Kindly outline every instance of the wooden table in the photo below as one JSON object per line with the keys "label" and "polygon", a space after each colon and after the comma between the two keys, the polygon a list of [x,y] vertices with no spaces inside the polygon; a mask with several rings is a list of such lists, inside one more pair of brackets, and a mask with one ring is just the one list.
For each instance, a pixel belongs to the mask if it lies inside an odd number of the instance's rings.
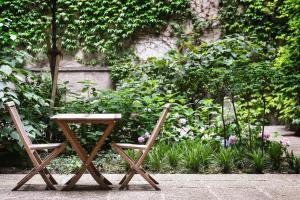
{"label": "wooden table", "polygon": [[[75,185],[86,170],[87,169],[94,179],[100,185],[101,189],[108,189],[106,190],[112,189],[108,185],[113,184],[105,178],[96,168],[91,161],[93,160],[104,143],[106,138],[110,134],[114,127],[117,120],[121,119],[121,114],[58,114],[50,118],[55,121],[62,130],[66,138],[78,155],[83,162],[84,163],[80,169],[70,180],[66,182],[65,187],[64,185],[63,190],[70,190]],[[107,126],[102,135],[89,155],[86,152],[79,142],[75,135],[71,130],[68,124],[70,123],[89,124],[103,124]]]}

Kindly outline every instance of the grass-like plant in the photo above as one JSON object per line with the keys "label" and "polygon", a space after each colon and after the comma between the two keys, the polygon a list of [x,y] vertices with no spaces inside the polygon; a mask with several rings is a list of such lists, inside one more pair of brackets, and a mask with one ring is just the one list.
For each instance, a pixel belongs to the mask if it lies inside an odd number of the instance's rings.
{"label": "grass-like plant", "polygon": [[173,147],[169,149],[166,155],[168,162],[171,167],[176,168],[178,165],[180,154],[180,153],[177,148],[173,146]]}
{"label": "grass-like plant", "polygon": [[282,146],[278,143],[273,142],[273,143],[270,144],[268,149],[268,153],[272,166],[273,169],[275,170],[279,170],[281,166],[283,155],[283,150]]}
{"label": "grass-like plant", "polygon": [[295,157],[294,162],[294,168],[295,172],[299,174],[300,172],[300,157]]}
{"label": "grass-like plant", "polygon": [[263,172],[265,165],[265,159],[261,151],[253,151],[253,152],[249,154],[252,167],[253,167],[255,172],[258,173],[263,173]]}
{"label": "grass-like plant", "polygon": [[199,171],[200,163],[200,157],[198,149],[192,149],[194,148],[190,149],[186,152],[184,154],[184,161],[185,167],[193,172],[197,172]]}
{"label": "grass-like plant", "polygon": [[148,156],[146,161],[148,164],[151,170],[157,171],[161,171],[163,162],[165,158],[166,154],[167,151],[168,153],[169,146],[167,144],[163,143],[158,143],[150,152]]}
{"label": "grass-like plant", "polygon": [[221,167],[221,171],[224,173],[230,173],[232,171],[234,160],[234,151],[230,148],[224,148],[220,150],[220,152],[215,155],[215,160],[219,167]]}
{"label": "grass-like plant", "polygon": [[154,149],[148,154],[148,160],[147,158],[148,164],[151,170],[158,171],[160,171],[162,166],[162,158],[158,150]]}
{"label": "grass-like plant", "polygon": [[286,152],[286,159],[288,164],[291,169],[294,169],[295,167],[295,159],[296,159],[293,152],[294,151],[288,152],[288,150],[284,151]]}
{"label": "grass-like plant", "polygon": [[203,144],[198,147],[199,157],[199,159],[201,167],[204,167],[202,168],[207,169],[209,166],[211,161],[211,157],[213,153],[213,150],[210,144]]}

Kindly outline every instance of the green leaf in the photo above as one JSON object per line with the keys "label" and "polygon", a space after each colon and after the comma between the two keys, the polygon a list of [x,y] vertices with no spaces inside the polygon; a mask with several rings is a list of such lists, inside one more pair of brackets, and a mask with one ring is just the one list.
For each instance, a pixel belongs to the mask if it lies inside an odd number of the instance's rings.
{"label": "green leaf", "polygon": [[15,131],[14,131],[9,135],[14,139],[19,140],[19,136],[17,132]]}

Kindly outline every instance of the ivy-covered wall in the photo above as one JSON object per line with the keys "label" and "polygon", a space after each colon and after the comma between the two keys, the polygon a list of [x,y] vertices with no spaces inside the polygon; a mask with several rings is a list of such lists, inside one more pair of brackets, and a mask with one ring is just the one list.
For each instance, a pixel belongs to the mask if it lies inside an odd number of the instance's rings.
{"label": "ivy-covered wall", "polygon": [[[98,64],[107,65],[114,56],[124,51],[132,50],[142,59],[153,56],[160,57],[176,46],[176,32],[179,26],[185,32],[191,32],[196,29],[203,31],[203,40],[215,40],[219,38],[218,23],[217,15],[219,4],[219,0],[173,0],[169,1],[161,0],[150,0],[142,1],[136,0],[118,1],[120,0],[106,1],[101,0],[93,1],[63,0],[58,0],[57,3],[58,10],[57,21],[59,25],[58,32],[58,37],[62,38],[64,55],[71,55],[71,57],[65,56],[65,60],[70,64],[71,60],[76,61],[70,65],[75,65],[79,62],[86,65],[93,65]],[[30,66],[34,65],[39,66],[47,65],[46,58],[46,44],[45,40],[49,36],[51,24],[51,9],[50,1],[39,0],[35,1],[31,0],[13,0],[11,1],[6,1],[1,7],[2,12],[0,17],[6,17],[12,20],[12,27],[19,35],[19,47],[24,48],[32,55],[35,55],[32,63],[28,62]],[[65,65],[64,60],[62,65]]]}
{"label": "ivy-covered wall", "polygon": [[[162,28],[167,25],[168,21],[172,19],[181,19],[189,16],[188,5],[188,0],[174,0],[170,1],[160,0],[145,0],[147,1],[131,0],[122,1],[116,0],[97,0],[93,1],[79,0],[57,0],[57,12],[58,32],[57,36],[62,39],[64,51],[70,53],[81,49],[86,53],[90,54],[99,53],[105,58],[109,57],[121,50],[128,47],[135,35],[144,32],[159,33]],[[12,29],[19,33],[19,46],[25,49],[32,54],[46,50],[46,37],[48,37],[51,25],[51,1],[37,0],[13,0],[11,1],[5,1],[1,8],[2,11],[0,17],[6,17],[12,20]]]}

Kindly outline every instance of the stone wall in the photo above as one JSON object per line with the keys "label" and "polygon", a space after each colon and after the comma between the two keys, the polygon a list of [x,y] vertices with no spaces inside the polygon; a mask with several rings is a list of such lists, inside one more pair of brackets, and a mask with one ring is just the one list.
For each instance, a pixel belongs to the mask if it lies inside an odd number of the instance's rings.
{"label": "stone wall", "polygon": [[[145,35],[139,38],[137,38],[134,44],[134,49],[137,56],[144,60],[150,57],[159,57],[157,58],[163,57],[166,53],[172,49],[176,48],[176,42],[177,38],[171,36],[171,30],[169,25],[166,30],[162,32],[159,36],[149,35]],[[211,24],[209,29],[204,31],[202,39],[207,42],[215,41],[219,39],[221,33],[219,27],[218,13],[219,9],[219,0],[191,0],[190,5],[192,11],[196,18],[200,21],[207,22],[208,20]],[[185,32],[193,32],[193,26],[191,21],[186,21],[183,25],[185,28]]]}
{"label": "stone wall", "polygon": [[[109,68],[100,66],[99,65],[95,66],[90,66],[82,64],[77,61],[73,58],[69,56],[64,56],[60,64],[58,82],[62,84],[67,81],[69,82],[69,87],[71,92],[80,92],[82,85],[80,81],[88,80],[92,82],[94,87],[100,90],[113,88],[113,84],[110,78],[109,73]],[[30,63],[25,67],[35,72],[49,71],[48,63],[46,61],[45,64],[41,63],[40,64],[34,63]]]}

